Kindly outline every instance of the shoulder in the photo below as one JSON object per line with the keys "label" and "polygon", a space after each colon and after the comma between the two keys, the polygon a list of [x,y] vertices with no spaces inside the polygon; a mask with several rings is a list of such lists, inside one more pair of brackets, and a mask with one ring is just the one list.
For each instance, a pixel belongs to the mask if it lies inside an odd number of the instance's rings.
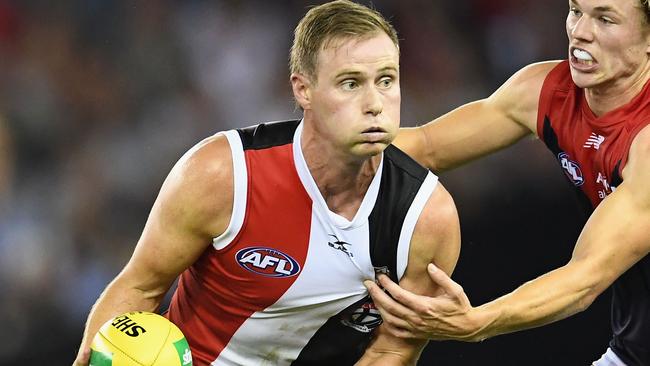
{"label": "shoulder", "polygon": [[204,139],[186,152],[175,164],[164,183],[160,194],[163,203],[170,207],[172,213],[178,214],[180,219],[199,230],[205,230],[216,236],[225,230],[229,222],[233,199],[233,166],[231,148],[225,135],[221,133]]}
{"label": "shoulder", "polygon": [[439,181],[436,186],[424,207],[417,222],[415,235],[422,236],[432,236],[437,237],[449,235],[454,233],[458,227],[458,213],[453,198]]}
{"label": "shoulder", "polygon": [[539,99],[544,82],[549,74],[561,61],[547,61],[545,62],[533,63],[521,69],[514,74],[498,89],[487,99],[487,103],[493,104],[497,108],[503,110],[513,120],[527,127],[532,131],[536,131],[537,112],[539,104]]}
{"label": "shoulder", "polygon": [[558,65],[563,61],[555,60],[553,61],[549,61],[534,63],[526,66],[515,73],[504,85],[515,91],[526,91],[530,92],[531,89],[540,89],[549,73]]}

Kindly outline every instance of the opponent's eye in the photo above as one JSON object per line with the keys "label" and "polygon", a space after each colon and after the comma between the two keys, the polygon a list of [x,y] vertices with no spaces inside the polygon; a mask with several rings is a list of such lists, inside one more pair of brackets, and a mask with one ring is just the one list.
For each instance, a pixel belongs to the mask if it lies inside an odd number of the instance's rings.
{"label": "opponent's eye", "polygon": [[582,12],[578,9],[574,7],[570,7],[569,13],[570,12],[573,16],[580,17],[582,14]]}

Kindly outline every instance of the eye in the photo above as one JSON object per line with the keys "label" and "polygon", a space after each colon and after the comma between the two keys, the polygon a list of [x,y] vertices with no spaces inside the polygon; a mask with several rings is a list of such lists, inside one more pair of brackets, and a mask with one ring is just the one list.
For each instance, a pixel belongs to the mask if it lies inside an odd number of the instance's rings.
{"label": "eye", "polygon": [[380,79],[378,85],[382,88],[390,88],[393,84],[393,78],[391,77],[384,77]]}
{"label": "eye", "polygon": [[582,12],[578,9],[574,7],[570,7],[569,13],[570,12],[573,16],[580,17],[582,14]]}
{"label": "eye", "polygon": [[344,80],[341,84],[342,89],[345,90],[353,90],[359,87],[357,81],[353,80]]}
{"label": "eye", "polygon": [[613,20],[607,17],[603,16],[601,16],[598,20],[605,24],[614,24]]}

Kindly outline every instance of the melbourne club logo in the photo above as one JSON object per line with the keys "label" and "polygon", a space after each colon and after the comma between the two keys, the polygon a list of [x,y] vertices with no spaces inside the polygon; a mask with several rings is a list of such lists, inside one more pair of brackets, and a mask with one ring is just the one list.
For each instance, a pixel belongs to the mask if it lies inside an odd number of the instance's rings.
{"label": "melbourne club logo", "polygon": [[335,240],[333,240],[328,242],[328,245],[333,248],[337,250],[341,251],[350,257],[353,257],[353,253],[347,248],[352,245],[344,241],[339,240],[337,236],[332,234],[327,234]]}
{"label": "melbourne club logo", "polygon": [[580,186],[584,184],[584,178],[581,171],[579,164],[569,159],[569,155],[563,152],[558,154],[558,159],[563,169],[565,174],[572,182],[576,186]]}
{"label": "melbourne club logo", "polygon": [[380,313],[370,298],[367,298],[365,302],[351,313],[341,320],[342,324],[363,333],[370,333],[382,323],[382,319]]}
{"label": "melbourne club logo", "polygon": [[583,146],[583,148],[593,148],[596,150],[598,150],[605,139],[605,137],[601,135],[597,135],[597,134],[592,132],[591,134]]}
{"label": "melbourne club logo", "polygon": [[238,251],[235,256],[238,263],[241,267],[251,272],[268,277],[290,277],[300,273],[300,266],[297,261],[290,256],[276,249],[264,247],[248,247]]}

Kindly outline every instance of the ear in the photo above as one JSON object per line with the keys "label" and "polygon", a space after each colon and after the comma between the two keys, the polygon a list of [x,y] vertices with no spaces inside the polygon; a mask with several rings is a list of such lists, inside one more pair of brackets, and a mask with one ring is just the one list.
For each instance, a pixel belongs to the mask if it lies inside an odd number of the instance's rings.
{"label": "ear", "polygon": [[297,103],[303,110],[309,109],[311,101],[311,82],[309,78],[301,74],[293,73],[290,77],[292,88],[293,93]]}

